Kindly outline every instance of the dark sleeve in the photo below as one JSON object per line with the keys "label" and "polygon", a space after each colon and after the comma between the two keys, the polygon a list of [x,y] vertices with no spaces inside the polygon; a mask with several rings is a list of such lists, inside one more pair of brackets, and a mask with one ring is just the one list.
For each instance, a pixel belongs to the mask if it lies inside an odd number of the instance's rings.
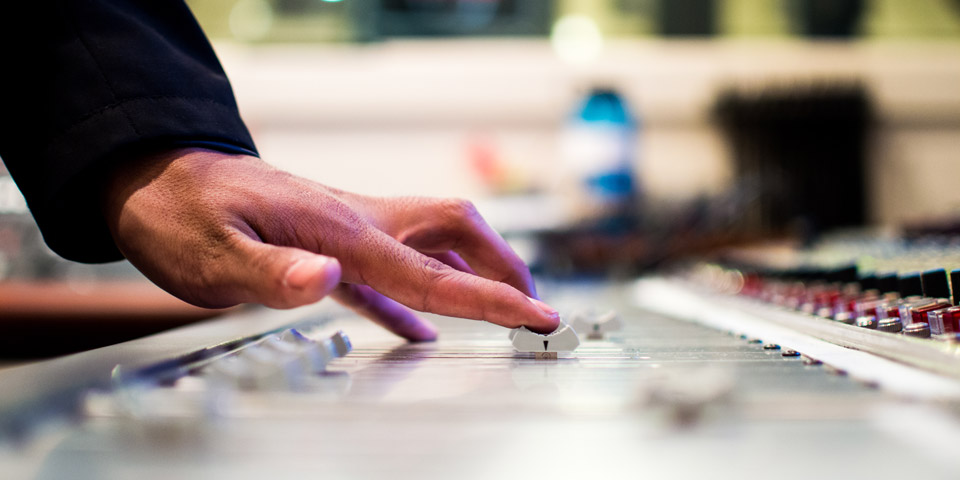
{"label": "dark sleeve", "polygon": [[57,1],[0,1],[0,155],[27,201],[49,247],[65,258],[86,262],[102,262],[121,258],[98,208],[103,175],[110,166],[149,151],[187,145],[200,145],[232,152],[256,155],[255,147],[237,109],[230,84],[211,47],[186,5],[178,0],[65,0]]}

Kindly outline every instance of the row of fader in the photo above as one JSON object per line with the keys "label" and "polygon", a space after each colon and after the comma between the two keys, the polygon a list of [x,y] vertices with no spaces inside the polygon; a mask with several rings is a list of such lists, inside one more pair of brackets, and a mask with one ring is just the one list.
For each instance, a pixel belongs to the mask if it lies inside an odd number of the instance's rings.
{"label": "row of fader", "polygon": [[307,374],[323,372],[330,361],[344,356],[351,351],[352,347],[348,337],[342,332],[337,332],[329,338],[315,340],[305,335],[296,329],[290,329],[280,334],[270,336],[214,361],[204,368],[203,375],[214,382],[230,385],[249,390],[261,389],[271,390],[300,389]]}

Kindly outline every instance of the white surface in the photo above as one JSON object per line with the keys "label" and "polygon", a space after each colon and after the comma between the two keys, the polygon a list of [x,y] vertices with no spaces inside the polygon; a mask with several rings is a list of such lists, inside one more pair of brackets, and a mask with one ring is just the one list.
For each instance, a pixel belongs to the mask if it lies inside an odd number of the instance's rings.
{"label": "white surface", "polygon": [[[342,318],[322,328],[347,331],[357,348],[347,356],[333,361],[327,374],[310,376],[303,392],[237,391],[215,420],[169,408],[149,417],[94,411],[73,428],[64,427],[18,449],[0,447],[0,471],[4,480],[21,478],[86,480],[192,478],[242,480],[301,478],[361,479],[624,478],[741,480],[745,476],[774,474],[778,480],[819,478],[954,479],[960,460],[948,453],[931,462],[917,446],[900,448],[902,441],[953,440],[957,434],[956,422],[946,422],[938,406],[924,404],[933,414],[906,411],[888,394],[734,337],[697,324],[638,311],[619,301],[627,294],[607,285],[599,289],[580,282],[559,293],[543,284],[543,292],[588,305],[616,307],[625,318],[624,330],[601,342],[590,342],[556,361],[544,362],[514,352],[503,328],[480,322],[433,317],[442,332],[437,342],[409,344],[360,318]],[[198,386],[186,377],[173,386],[158,388],[172,407],[194,395]]]}
{"label": "white surface", "polygon": [[955,43],[856,43],[768,41],[620,41],[611,43],[597,62],[588,69],[570,66],[557,59],[546,40],[398,42],[359,46],[282,45],[251,47],[222,43],[216,47],[233,83],[240,107],[266,160],[321,182],[362,193],[478,197],[488,192],[470,173],[466,145],[478,136],[491,138],[508,164],[531,175],[538,184],[547,179],[558,158],[558,132],[588,86],[600,84],[616,86],[644,122],[638,144],[639,179],[645,193],[655,198],[674,199],[721,192],[731,181],[731,162],[721,136],[709,123],[709,109],[717,91],[729,85],[801,85],[819,79],[861,79],[875,99],[880,119],[875,137],[875,160],[868,168],[872,218],[886,224],[923,215],[944,215],[955,211],[960,202],[960,190],[951,187],[950,179],[960,177],[960,163],[953,161],[960,140],[960,50]]}

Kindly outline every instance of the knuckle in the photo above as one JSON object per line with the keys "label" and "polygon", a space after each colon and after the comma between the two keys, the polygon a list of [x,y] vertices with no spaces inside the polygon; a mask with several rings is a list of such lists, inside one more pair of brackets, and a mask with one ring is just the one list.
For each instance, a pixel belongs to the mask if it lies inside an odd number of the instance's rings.
{"label": "knuckle", "polygon": [[470,200],[455,198],[450,199],[445,199],[441,201],[441,207],[445,212],[447,217],[458,220],[467,220],[471,221],[480,217],[479,213],[474,204]]}
{"label": "knuckle", "polygon": [[436,308],[436,304],[440,295],[441,284],[448,279],[454,270],[442,262],[431,257],[424,256],[421,260],[420,267],[421,274],[423,275],[423,287],[420,298],[416,299],[415,309],[422,311],[432,311]]}
{"label": "knuckle", "polygon": [[332,245],[342,248],[346,246],[359,244],[370,240],[374,233],[374,227],[370,224],[345,203],[335,200],[324,206],[324,212],[310,231],[312,235],[320,237],[326,236]]}
{"label": "knuckle", "polygon": [[452,268],[439,260],[428,256],[423,256],[420,264],[421,270],[426,275],[428,283],[435,283],[442,280],[452,272]]}

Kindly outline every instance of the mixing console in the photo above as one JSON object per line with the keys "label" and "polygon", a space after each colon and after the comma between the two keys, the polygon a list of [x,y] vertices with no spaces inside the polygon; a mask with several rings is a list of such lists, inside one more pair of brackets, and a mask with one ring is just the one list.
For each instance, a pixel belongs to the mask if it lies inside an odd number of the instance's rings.
{"label": "mixing console", "polygon": [[[210,479],[281,478],[740,478],[751,475],[774,475],[778,478],[958,478],[960,459],[952,452],[960,442],[960,422],[954,413],[960,394],[957,379],[828,342],[766,315],[768,311],[797,315],[745,296],[694,288],[689,280],[651,278],[628,284],[540,282],[541,289],[574,326],[585,326],[574,349],[560,348],[555,358],[515,349],[507,330],[486,323],[433,317],[441,328],[440,341],[409,344],[324,301],[313,307],[283,312],[258,310],[107,348],[0,372],[0,424],[5,441],[0,453],[2,478],[206,478]],[[732,278],[730,270],[712,270],[720,278]],[[840,323],[854,332],[882,333]]]}
{"label": "mixing console", "polygon": [[[780,246],[734,250],[723,256],[719,263],[704,263],[686,270],[682,275],[688,283],[712,292],[736,295],[772,307],[768,316],[788,318],[783,312],[793,312],[793,328],[819,330],[822,338],[955,376],[960,376],[960,306],[960,245],[948,240],[912,242],[897,238],[838,238],[827,240],[814,248],[802,250]],[[862,339],[858,345],[848,345],[851,338]],[[914,339],[930,339],[924,342],[900,340],[908,337]]]}

